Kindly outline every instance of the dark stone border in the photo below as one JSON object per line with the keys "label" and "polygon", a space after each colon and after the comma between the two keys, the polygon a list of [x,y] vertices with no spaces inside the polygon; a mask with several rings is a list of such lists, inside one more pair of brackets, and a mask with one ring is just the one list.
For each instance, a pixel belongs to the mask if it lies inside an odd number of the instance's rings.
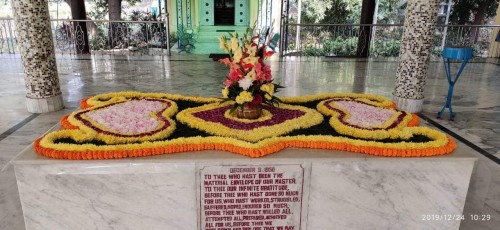
{"label": "dark stone border", "polygon": [[6,131],[0,134],[0,141],[1,141],[9,136],[27,124],[40,115],[39,113],[34,113],[12,127]]}
{"label": "dark stone border", "polygon": [[418,113],[418,116],[432,125],[446,133],[463,143],[474,150],[488,158],[494,162],[500,165],[500,159],[491,154],[485,150],[476,145],[459,135],[455,133],[443,126],[438,123],[427,116],[421,113]]}

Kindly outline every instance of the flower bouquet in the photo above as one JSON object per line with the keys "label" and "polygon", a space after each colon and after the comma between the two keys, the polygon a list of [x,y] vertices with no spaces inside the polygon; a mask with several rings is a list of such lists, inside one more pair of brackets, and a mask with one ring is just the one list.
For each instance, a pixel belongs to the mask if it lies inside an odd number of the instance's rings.
{"label": "flower bouquet", "polygon": [[281,102],[279,98],[273,95],[283,86],[273,83],[271,69],[264,61],[274,54],[274,49],[276,44],[279,39],[279,34],[271,34],[272,28],[264,29],[261,34],[255,36],[255,25],[251,28],[248,28],[241,38],[238,33],[234,32],[228,37],[224,34],[219,38],[220,44],[220,48],[225,50],[229,54],[229,58],[219,60],[230,68],[229,74],[224,82],[224,86],[222,94],[226,101],[235,101],[229,113],[234,114],[239,118],[250,119],[258,119],[262,114],[262,104],[272,106],[277,105]]}

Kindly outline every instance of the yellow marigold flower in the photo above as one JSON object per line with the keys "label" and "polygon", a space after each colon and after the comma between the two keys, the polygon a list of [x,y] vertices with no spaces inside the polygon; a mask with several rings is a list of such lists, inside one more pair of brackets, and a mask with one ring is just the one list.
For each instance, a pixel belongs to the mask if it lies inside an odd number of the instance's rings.
{"label": "yellow marigold flower", "polygon": [[243,92],[239,94],[242,95],[245,100],[245,101],[249,102],[253,100],[253,96],[252,93],[251,93],[247,91],[243,91]]}
{"label": "yellow marigold flower", "polygon": [[241,48],[237,47],[237,49],[235,50],[233,58],[234,62],[240,62],[241,59],[243,55],[242,52]]}
{"label": "yellow marigold flower", "polygon": [[246,102],[241,98],[243,97],[237,96],[235,100],[237,104],[242,104]]}
{"label": "yellow marigold flower", "polygon": [[228,87],[226,87],[222,90],[222,94],[224,98],[227,98],[229,94],[229,90]]}
{"label": "yellow marigold flower", "polygon": [[244,104],[246,102],[251,102],[253,99],[253,97],[251,93],[247,91],[242,91],[236,98],[236,103],[240,104]]}
{"label": "yellow marigold flower", "polygon": [[274,84],[270,83],[266,84],[263,84],[260,89],[265,92],[269,93],[269,94],[273,95],[274,91]]}
{"label": "yellow marigold flower", "polygon": [[275,85],[271,83],[266,84],[269,85],[269,89],[270,89],[269,93],[272,94],[273,94],[275,89]]}
{"label": "yellow marigold flower", "polygon": [[268,100],[271,100],[272,96],[268,94],[265,94],[265,98]]}
{"label": "yellow marigold flower", "polygon": [[265,92],[269,92],[269,86],[267,84],[263,84],[260,88],[261,90]]}

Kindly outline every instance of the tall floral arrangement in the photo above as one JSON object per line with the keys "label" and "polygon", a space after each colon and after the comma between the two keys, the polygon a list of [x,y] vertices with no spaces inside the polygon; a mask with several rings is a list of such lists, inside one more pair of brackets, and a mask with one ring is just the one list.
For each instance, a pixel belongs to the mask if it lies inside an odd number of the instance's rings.
{"label": "tall floral arrangement", "polygon": [[274,95],[282,86],[273,82],[270,66],[264,62],[274,54],[276,44],[279,39],[279,34],[272,34],[272,28],[267,28],[257,35],[255,34],[255,24],[252,28],[248,28],[242,37],[237,32],[231,33],[227,36],[224,34],[219,38],[220,48],[224,50],[229,54],[229,58],[219,60],[231,69],[224,82],[224,86],[222,94],[226,101],[231,100],[236,101],[231,109],[231,114],[235,109],[254,108],[259,108],[264,104],[273,106],[281,102],[279,98]]}

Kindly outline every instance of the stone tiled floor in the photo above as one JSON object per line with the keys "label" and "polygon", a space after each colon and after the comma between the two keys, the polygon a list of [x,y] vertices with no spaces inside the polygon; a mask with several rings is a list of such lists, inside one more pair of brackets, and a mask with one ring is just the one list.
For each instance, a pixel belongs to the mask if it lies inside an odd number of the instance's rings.
{"label": "stone tiled floor", "polygon": [[[22,68],[18,55],[0,55],[0,136],[0,156],[0,229],[24,229],[13,169],[9,162],[23,149],[29,146],[32,141],[58,122],[60,116],[76,108],[80,99],[91,95],[113,91],[129,90],[151,92],[163,92],[207,96],[218,96],[224,76],[227,72],[226,67],[203,56],[188,55],[176,56],[162,60],[158,57],[100,56],[59,56],[57,63],[63,95],[67,109],[58,112],[34,116],[26,111],[24,103],[24,85]],[[436,119],[436,114],[444,103],[447,92],[447,83],[442,62],[430,62],[423,115],[428,117],[480,147],[495,157],[500,157],[500,82],[496,79],[500,74],[500,65],[485,63],[469,63],[455,89],[453,107],[457,115],[455,121],[449,121],[447,113],[443,119]],[[279,93],[284,96],[302,95],[331,92],[352,92],[377,94],[391,98],[397,65],[395,60],[368,60],[311,58],[288,58],[281,61],[274,59],[271,63],[275,80],[287,87]],[[479,160],[473,176],[464,212],[471,214],[491,214],[492,221],[463,221],[460,229],[495,229],[500,223],[500,166],[477,152]],[[8,130],[27,118],[33,119],[12,134]]]}

